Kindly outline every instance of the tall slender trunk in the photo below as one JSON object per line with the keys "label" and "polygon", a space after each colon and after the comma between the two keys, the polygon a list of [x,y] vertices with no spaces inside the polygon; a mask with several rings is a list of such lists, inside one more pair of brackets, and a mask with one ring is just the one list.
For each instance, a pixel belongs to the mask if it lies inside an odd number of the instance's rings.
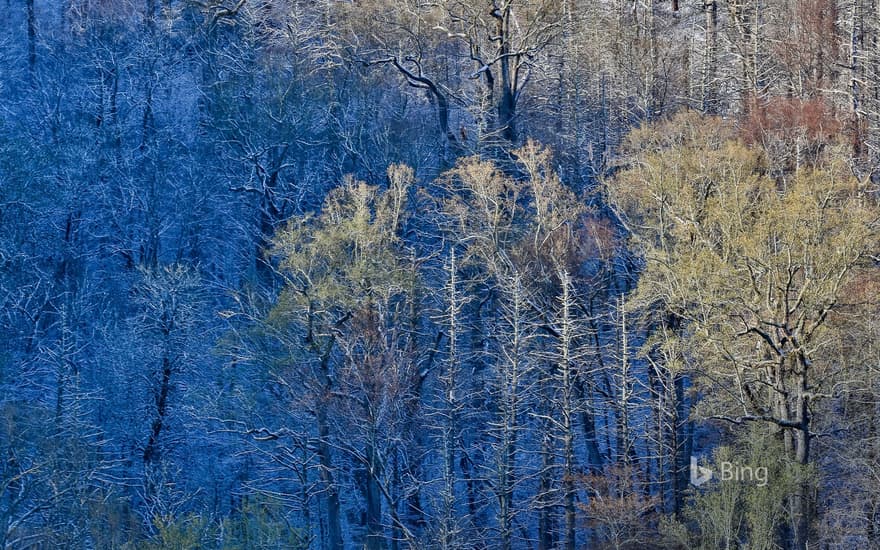
{"label": "tall slender trunk", "polygon": [[340,513],[341,509],[338,490],[333,474],[333,462],[329,438],[329,427],[326,410],[320,406],[316,417],[319,437],[318,446],[319,461],[321,468],[321,478],[325,487],[325,497],[327,528],[327,537],[325,544],[325,550],[343,550],[343,544]]}
{"label": "tall slender trunk", "polygon": [[[408,472],[410,479],[415,480],[415,486],[405,504],[405,517],[417,532],[425,526],[425,520],[421,498],[420,483],[424,477],[423,451],[428,445],[426,434],[418,422],[420,419],[417,407],[410,419],[414,421],[410,427],[414,433],[414,445],[418,459],[408,461]],[[419,329],[421,294],[420,286],[415,282],[419,280],[418,273],[418,263],[415,258],[414,252],[412,267],[412,286],[410,290],[410,335],[407,347],[409,356],[416,357],[418,341],[417,336]],[[413,403],[420,408],[424,402],[424,383],[430,371],[443,336],[442,331],[437,334],[433,349],[429,352],[427,360],[419,365],[413,395]]]}
{"label": "tall slender trunk", "polygon": [[[330,439],[329,419],[325,403],[319,403],[317,407],[316,420],[316,425],[318,432],[318,456],[320,467],[320,474],[324,487],[327,529],[324,550],[343,550],[343,541],[341,523],[341,508],[338,488],[334,476],[334,467]],[[335,340],[331,338],[322,353],[320,365],[320,375],[325,397],[329,396],[332,389],[332,379],[330,375],[330,359]]]}
{"label": "tall slender trunk", "polygon": [[505,349],[499,370],[499,375],[496,385],[499,391],[499,416],[498,475],[496,492],[499,504],[497,517],[502,550],[511,550],[513,541],[513,521],[515,516],[514,489],[517,480],[516,461],[519,425],[518,421],[521,398],[519,386],[523,372],[528,336],[526,322],[522,316],[527,307],[524,298],[524,291],[521,279],[515,275],[507,282],[509,301],[503,309],[506,323],[505,330],[509,335],[504,341]]}
{"label": "tall slender trunk", "polygon": [[865,64],[863,59],[865,48],[865,26],[863,17],[862,4],[861,0],[853,0],[849,23],[849,39],[850,53],[849,57],[850,81],[849,85],[851,113],[853,156],[859,159],[864,159],[867,154],[866,139],[867,122],[862,111],[864,102]]}
{"label": "tall slender trunk", "polygon": [[442,456],[443,472],[442,507],[440,531],[440,547],[444,550],[451,550],[457,548],[458,530],[456,516],[456,473],[455,468],[458,414],[457,390],[459,361],[458,352],[459,316],[461,309],[458,292],[456,253],[454,248],[450,251],[449,280],[447,284],[448,295],[447,324],[449,331],[449,338],[447,368],[442,379],[442,385],[444,405],[444,424],[442,428]]}
{"label": "tall slender trunk", "polygon": [[[590,468],[595,472],[600,471],[604,461],[599,449],[599,441],[596,426],[595,412],[592,405],[592,390],[595,386],[595,377],[591,376],[589,380],[585,380],[583,375],[578,377],[578,399],[585,404],[582,413],[582,421]],[[596,372],[607,373],[602,346],[602,340],[601,329],[597,321],[597,317],[595,313],[595,296],[591,296],[589,303],[589,313],[588,324],[589,334],[593,350],[592,351],[596,367]],[[602,407],[607,411],[608,407]]]}
{"label": "tall slender trunk", "polygon": [[704,0],[703,8],[705,15],[705,47],[701,82],[702,94],[702,112],[709,114],[714,114],[718,112],[717,83],[717,45],[718,23],[718,11],[717,0]]}
{"label": "tall slender trunk", "polygon": [[674,474],[672,478],[673,504],[673,511],[677,516],[682,509],[684,502],[684,493],[687,488],[689,477],[689,461],[691,453],[691,447],[689,433],[689,427],[690,423],[688,405],[685,400],[685,379],[683,375],[675,374],[673,380],[675,400],[672,435],[673,437],[674,463]]}
{"label": "tall slender trunk", "polygon": [[617,425],[617,461],[624,465],[630,465],[635,459],[635,451],[630,432],[630,402],[632,395],[629,353],[628,330],[625,308],[622,298],[618,298],[619,325],[618,330],[620,357],[619,392],[616,417]]}
{"label": "tall slender trunk", "polygon": [[384,537],[381,519],[382,519],[381,500],[382,496],[379,484],[380,469],[381,467],[375,443],[375,430],[373,430],[370,443],[365,452],[368,460],[366,486],[366,509],[365,520],[367,532],[365,550],[382,550]]}
{"label": "tall slender trunk", "polygon": [[[798,425],[793,434],[794,458],[797,463],[803,466],[808,465],[811,459],[810,448],[810,428],[811,420],[808,407],[808,382],[809,362],[803,354],[799,354],[795,386],[794,420]],[[812,495],[811,483],[807,478],[800,482],[792,499],[792,509],[794,513],[795,541],[795,549],[804,550],[808,548],[810,525],[813,514]]]}
{"label": "tall slender trunk", "polygon": [[660,115],[661,105],[661,99],[658,93],[659,86],[657,82],[657,76],[659,65],[659,49],[657,45],[656,7],[655,0],[647,0],[647,6],[645,12],[644,32],[647,34],[646,38],[648,51],[646,56],[649,61],[646,70],[644,79],[645,117],[646,120],[650,120]]}
{"label": "tall slender trunk", "polygon": [[568,273],[562,269],[560,276],[562,295],[559,321],[561,328],[558,369],[560,377],[561,403],[560,409],[563,450],[562,460],[563,464],[562,478],[564,518],[564,549],[574,550],[576,543],[575,520],[575,476],[573,419],[576,413],[573,400],[575,377],[573,370],[574,320],[571,312],[573,300],[571,293],[572,282]]}
{"label": "tall slender trunk", "polygon": [[539,479],[538,494],[536,500],[538,508],[538,550],[550,550],[554,548],[555,542],[554,534],[555,530],[552,505],[553,497],[551,493],[552,489],[552,473],[554,465],[553,450],[554,445],[550,433],[550,426],[545,423],[544,428],[544,437],[542,441],[541,452],[542,461]]}
{"label": "tall slender trunk", "polygon": [[171,382],[171,375],[172,373],[170,360],[167,350],[163,355],[162,363],[161,378],[158,390],[155,397],[156,411],[156,415],[153,420],[148,441],[143,454],[143,459],[145,464],[149,465],[158,461],[160,457],[159,446],[159,439],[164,426],[167,412],[168,399]]}

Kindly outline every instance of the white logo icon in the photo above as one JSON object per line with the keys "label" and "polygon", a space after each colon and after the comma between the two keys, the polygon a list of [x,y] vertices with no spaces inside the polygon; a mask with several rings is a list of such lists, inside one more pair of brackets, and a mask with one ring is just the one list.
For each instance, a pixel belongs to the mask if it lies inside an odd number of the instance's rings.
{"label": "white logo icon", "polygon": [[698,487],[712,479],[713,473],[711,469],[699,465],[696,458],[692,456],[690,459],[690,481],[694,486]]}

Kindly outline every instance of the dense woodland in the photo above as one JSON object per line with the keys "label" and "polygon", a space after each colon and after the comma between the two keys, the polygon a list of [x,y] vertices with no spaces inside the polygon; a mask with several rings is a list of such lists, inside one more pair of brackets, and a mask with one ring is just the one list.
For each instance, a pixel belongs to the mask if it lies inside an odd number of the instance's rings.
{"label": "dense woodland", "polygon": [[[0,27],[0,548],[191,549],[733,549],[880,548],[880,196],[880,2],[876,0],[2,0]],[[721,478],[725,462],[767,474],[761,480]],[[717,474],[699,487],[689,481],[692,461]]]}

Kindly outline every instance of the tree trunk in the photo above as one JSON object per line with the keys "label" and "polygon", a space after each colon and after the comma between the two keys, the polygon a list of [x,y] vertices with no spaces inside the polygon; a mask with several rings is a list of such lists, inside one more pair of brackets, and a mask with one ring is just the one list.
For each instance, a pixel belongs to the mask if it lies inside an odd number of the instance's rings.
{"label": "tree trunk", "polygon": [[579,376],[574,389],[575,393],[574,398],[579,402],[584,403],[584,407],[580,412],[580,416],[587,455],[587,467],[594,472],[598,472],[603,467],[603,459],[599,450],[595,416],[592,407],[592,396],[587,387],[587,383]]}
{"label": "tree trunk", "polygon": [[[795,461],[802,466],[808,465],[810,460],[810,420],[807,395],[808,387],[807,375],[808,361],[801,355],[799,359],[799,372],[797,376],[795,402],[795,419],[800,426],[794,431]],[[810,480],[803,480],[798,486],[796,492],[793,496],[793,506],[795,533],[795,547],[799,550],[806,550],[808,546],[810,525],[812,517],[812,505]]]}
{"label": "tree trunk", "polygon": [[685,380],[684,375],[676,374],[673,379],[675,399],[673,433],[673,442],[674,456],[673,460],[674,468],[674,473],[672,477],[673,511],[677,515],[681,512],[684,501],[684,493],[687,488],[689,480],[689,462],[691,451],[689,432],[689,410],[685,398],[684,386]]}
{"label": "tree trunk", "polygon": [[574,326],[571,309],[572,304],[570,275],[566,272],[561,270],[560,277],[562,294],[561,303],[562,308],[560,322],[562,331],[561,335],[559,365],[562,398],[561,411],[563,449],[563,498],[565,533],[564,546],[566,550],[574,550],[576,542],[575,523],[575,487],[574,440],[573,419],[575,415],[573,398],[574,390],[574,376],[572,365]]}
{"label": "tree trunk", "polygon": [[[325,542],[325,550],[343,550],[343,541],[341,523],[341,508],[338,489],[333,474],[334,469],[330,441],[330,434],[327,408],[324,403],[318,403],[316,418],[318,433],[318,449],[321,477],[325,491],[327,530],[327,538]],[[320,370],[321,382],[324,388],[325,396],[329,396],[332,386],[332,381],[330,375],[330,356],[334,344],[332,338],[321,356]]]}
{"label": "tree trunk", "polygon": [[380,550],[383,546],[383,532],[381,520],[381,491],[379,485],[380,466],[375,444],[372,440],[364,455],[368,458],[365,498],[366,496],[366,514],[365,520],[367,532],[365,550]]}
{"label": "tree trunk", "polygon": [[549,427],[545,422],[544,431],[545,435],[542,442],[542,467],[539,481],[538,494],[536,500],[538,507],[538,550],[552,550],[555,544],[554,529],[552,514],[552,497],[550,493],[552,488],[553,448],[552,439],[549,435]]}
{"label": "tree trunk", "polygon": [[716,82],[717,74],[717,37],[718,15],[717,0],[704,0],[705,24],[706,41],[704,55],[701,87],[702,91],[702,112],[709,114],[714,114],[718,112],[718,103]]}
{"label": "tree trunk", "polygon": [[158,446],[160,437],[166,417],[171,375],[172,374],[171,365],[167,350],[163,355],[162,364],[162,375],[159,388],[155,397],[156,403],[156,415],[153,421],[148,441],[143,454],[143,458],[145,465],[150,465],[158,461],[160,457],[159,447]]}
{"label": "tree trunk", "polygon": [[327,415],[323,407],[319,406],[317,416],[317,422],[319,435],[318,448],[321,471],[321,478],[325,487],[326,514],[327,524],[327,538],[325,546],[325,550],[343,550],[343,544],[340,513],[341,508],[338,491],[333,475],[333,465],[331,449],[329,442],[329,431]]}
{"label": "tree trunk", "polygon": [[491,13],[496,19],[496,38],[499,42],[499,48],[501,83],[501,95],[498,107],[498,125],[502,138],[511,143],[515,143],[517,138],[516,119],[516,107],[517,69],[516,65],[518,56],[512,56],[510,48],[510,25],[511,9],[508,1],[502,8],[497,8]]}
{"label": "tree trunk", "polygon": [[441,514],[441,538],[440,545],[443,550],[451,550],[457,548],[456,493],[456,475],[455,466],[458,423],[458,412],[457,391],[459,359],[458,354],[459,316],[461,306],[458,293],[456,253],[454,247],[450,253],[450,261],[448,266],[449,280],[447,287],[448,297],[447,324],[449,331],[449,338],[447,368],[442,379],[443,400],[446,409],[442,429],[442,442],[443,486],[442,492],[443,508]]}

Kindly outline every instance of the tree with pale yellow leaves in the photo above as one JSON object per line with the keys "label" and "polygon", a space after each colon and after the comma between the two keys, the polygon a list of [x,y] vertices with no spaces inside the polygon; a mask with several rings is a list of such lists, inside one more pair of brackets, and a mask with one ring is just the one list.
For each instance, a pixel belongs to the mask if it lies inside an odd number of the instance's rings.
{"label": "tree with pale yellow leaves", "polygon": [[[818,460],[811,449],[822,423],[823,400],[833,398],[842,362],[832,353],[837,335],[830,322],[840,314],[846,285],[872,268],[878,244],[878,210],[872,190],[850,172],[842,154],[829,146],[819,164],[769,177],[761,152],[737,139],[735,128],[718,119],[686,114],[655,127],[647,127],[633,133],[628,142],[629,165],[606,185],[609,198],[632,235],[633,244],[645,263],[631,307],[661,308],[685,321],[679,337],[687,342],[686,362],[706,392],[701,410],[706,416],[736,424],[762,422],[782,440],[787,456],[803,466]],[[814,511],[809,488],[804,486],[790,495],[792,547],[805,548]]]}

